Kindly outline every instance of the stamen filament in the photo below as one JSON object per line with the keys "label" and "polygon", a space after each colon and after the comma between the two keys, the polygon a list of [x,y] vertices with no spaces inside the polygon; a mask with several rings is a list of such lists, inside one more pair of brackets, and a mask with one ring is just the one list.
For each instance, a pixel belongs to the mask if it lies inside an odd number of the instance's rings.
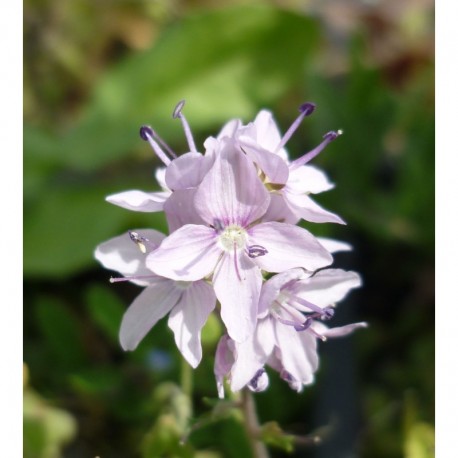
{"label": "stamen filament", "polygon": [[307,103],[302,104],[299,109],[300,113],[299,115],[284,135],[281,140],[274,152],[278,152],[282,148],[283,148],[292,136],[299,126],[304,118],[311,115],[315,111],[316,105],[310,102],[305,102]]}
{"label": "stamen filament", "polygon": [[153,150],[162,162],[167,166],[169,165],[171,161],[159,145],[154,139],[155,134],[153,130],[150,126],[145,125],[140,128],[140,137],[149,143]]}
{"label": "stamen filament", "polygon": [[170,156],[174,159],[178,156],[177,155],[165,141],[158,135],[156,131],[153,130],[153,135],[154,137],[164,149],[168,152]]}
{"label": "stamen filament", "polygon": [[173,113],[173,119],[179,118],[181,121],[189,147],[190,151],[196,153],[198,152],[196,148],[195,144],[190,127],[185,117],[182,112],[182,110],[185,104],[185,100],[181,100],[177,105]]}
{"label": "stamen filament", "polygon": [[114,283],[126,281],[137,280],[148,279],[153,278],[156,276],[153,274],[151,275],[140,275],[136,276],[116,277],[110,277],[109,281],[111,282],[109,283]]}
{"label": "stamen filament", "polygon": [[287,294],[289,300],[300,304],[317,313],[319,317],[323,318],[328,319],[332,318],[334,314],[334,310],[332,307],[328,307],[322,308],[308,301],[290,293],[283,290],[283,294]]}
{"label": "stamen filament", "polygon": [[320,153],[330,142],[334,140],[343,133],[342,129],[337,131],[331,131],[327,133],[323,136],[324,140],[315,148],[292,162],[289,167],[291,172],[299,167],[304,165],[310,161]]}

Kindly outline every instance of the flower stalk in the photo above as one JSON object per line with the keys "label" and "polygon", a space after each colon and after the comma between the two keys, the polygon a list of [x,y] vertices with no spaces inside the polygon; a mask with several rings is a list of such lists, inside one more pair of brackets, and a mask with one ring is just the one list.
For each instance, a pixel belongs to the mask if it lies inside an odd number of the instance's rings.
{"label": "flower stalk", "polygon": [[253,454],[253,458],[269,458],[268,448],[260,438],[261,431],[256,409],[253,393],[248,389],[244,389],[242,392],[242,397],[241,404],[244,417],[244,423],[245,429]]}

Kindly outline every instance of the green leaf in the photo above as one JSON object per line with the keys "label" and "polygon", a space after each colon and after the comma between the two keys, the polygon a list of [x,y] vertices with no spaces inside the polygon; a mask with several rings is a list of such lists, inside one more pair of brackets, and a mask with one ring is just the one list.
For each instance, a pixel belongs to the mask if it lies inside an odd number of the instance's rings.
{"label": "green leaf", "polygon": [[61,277],[82,269],[90,265],[97,266],[92,254],[97,245],[108,239],[120,234],[121,228],[144,227],[151,226],[161,230],[163,226],[163,215],[140,214],[121,209],[107,203],[104,199],[109,190],[90,185],[85,187],[56,186],[54,192],[43,195],[41,199],[25,205],[25,225],[27,229],[24,233],[24,275],[33,275]]}
{"label": "green leaf", "polygon": [[239,6],[232,8],[202,12],[185,18],[164,31],[152,49],[128,57],[105,75],[95,89],[92,98],[76,126],[64,135],[60,142],[60,160],[67,165],[82,170],[90,170],[129,154],[134,145],[139,145],[138,126],[150,122],[164,138],[184,138],[179,122],[172,120],[171,114],[176,103],[183,98],[187,100],[185,112],[193,129],[197,131],[213,129],[219,130],[221,124],[233,117],[252,117],[260,105],[271,105],[301,84],[305,67],[317,43],[317,24],[312,20],[302,15],[265,6]]}
{"label": "green leaf", "polygon": [[92,285],[87,292],[87,301],[86,306],[89,314],[92,320],[101,330],[114,344],[118,345],[118,337],[121,320],[126,307],[115,293],[107,287],[96,285]]}
{"label": "green leaf", "polygon": [[65,304],[55,298],[47,297],[42,297],[38,299],[36,306],[36,318],[43,336],[47,343],[51,354],[52,360],[51,364],[57,364],[64,368],[72,369],[73,370],[85,364],[87,357],[84,347],[81,330],[77,318]]}
{"label": "green leaf", "polygon": [[51,406],[40,396],[31,390],[26,388],[23,399],[23,434],[24,458],[57,458],[61,456],[61,448],[75,437],[77,428],[75,418],[65,411]]}
{"label": "green leaf", "polygon": [[262,425],[261,432],[261,436],[263,441],[267,444],[274,446],[291,453],[294,449],[294,436],[286,434],[281,428],[277,422],[269,422]]}

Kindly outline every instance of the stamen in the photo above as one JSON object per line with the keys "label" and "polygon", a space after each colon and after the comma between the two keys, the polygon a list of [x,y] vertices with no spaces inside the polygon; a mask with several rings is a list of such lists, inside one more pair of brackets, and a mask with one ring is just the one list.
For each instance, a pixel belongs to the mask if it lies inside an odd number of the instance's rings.
{"label": "stamen", "polygon": [[252,245],[248,247],[248,256],[251,258],[255,258],[257,257],[266,255],[268,252],[268,250],[262,246],[258,245]]}
{"label": "stamen", "polygon": [[213,222],[213,224],[214,225],[210,226],[214,228],[217,233],[221,232],[224,230],[224,226],[222,221],[218,219],[214,219]]}
{"label": "stamen", "polygon": [[140,129],[140,137],[149,143],[153,150],[162,162],[167,166],[169,165],[171,161],[159,145],[154,139],[156,135],[151,127],[146,125],[142,125]]}
{"label": "stamen", "polygon": [[327,337],[322,335],[317,332],[312,328],[310,326],[309,330],[314,336],[318,338],[324,342],[327,341]]}
{"label": "stamen", "polygon": [[307,102],[299,107],[300,114],[299,115],[284,135],[281,140],[274,152],[278,152],[282,148],[283,148],[292,136],[299,126],[304,118],[311,115],[314,111],[316,107],[315,103]]}
{"label": "stamen", "polygon": [[135,280],[150,279],[155,277],[155,275],[151,274],[153,275],[140,275],[136,276],[118,277],[110,277],[109,281],[111,282],[109,283],[115,283],[119,282]]}
{"label": "stamen", "polygon": [[325,320],[330,319],[334,316],[334,309],[330,306],[322,308],[298,296],[292,294],[287,291],[282,291],[283,295],[287,295],[288,301],[292,301],[306,307],[311,310],[315,312],[315,313],[308,315],[314,318],[320,318]]}
{"label": "stamen", "polygon": [[334,140],[339,136],[343,134],[342,129],[337,131],[331,131],[327,133],[323,136],[324,140],[315,148],[309,152],[305,154],[291,163],[289,167],[291,171],[296,169],[301,166],[306,164],[319,154],[330,142]]}
{"label": "stamen", "polygon": [[153,131],[153,135],[154,137],[164,149],[168,152],[170,156],[174,159],[178,156],[177,155],[165,141],[158,135],[156,131]]}
{"label": "stamen", "polygon": [[154,244],[148,239],[142,236],[141,236],[136,232],[132,231],[128,231],[130,238],[138,247],[143,254],[145,254],[147,250],[147,246],[152,250],[156,248],[156,245]]}
{"label": "stamen", "polygon": [[190,127],[185,117],[182,112],[182,110],[185,104],[185,100],[181,100],[177,105],[174,110],[173,115],[172,115],[174,119],[178,118],[181,120],[187,141],[189,146],[190,152],[198,153],[192,135]]}

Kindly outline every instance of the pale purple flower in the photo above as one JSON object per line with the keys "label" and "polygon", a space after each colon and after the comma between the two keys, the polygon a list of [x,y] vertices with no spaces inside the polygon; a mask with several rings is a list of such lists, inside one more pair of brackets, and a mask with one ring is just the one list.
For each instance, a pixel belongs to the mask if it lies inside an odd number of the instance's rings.
{"label": "pale purple flower", "polygon": [[178,229],[163,241],[159,248],[149,255],[146,262],[148,268],[159,275],[176,280],[193,281],[211,276],[216,295],[221,304],[221,316],[232,339],[242,342],[252,334],[256,321],[258,301],[262,282],[261,269],[270,272],[278,272],[295,267],[301,267],[312,271],[330,264],[333,258],[308,231],[296,226],[275,222],[256,223],[264,214],[269,205],[270,195],[258,177],[256,169],[250,159],[236,148],[232,139],[225,137],[220,140],[222,146],[211,169],[205,176],[194,195],[194,207],[206,225],[188,224]]}
{"label": "pale purple flower", "polygon": [[136,298],[125,313],[122,320],[120,331],[120,342],[124,350],[134,350],[149,331],[160,319],[169,314],[168,325],[174,334],[176,344],[182,354],[192,367],[196,368],[202,357],[202,352],[200,340],[201,330],[209,315],[216,306],[216,298],[212,287],[204,281],[188,282],[178,282],[153,274],[145,265],[146,255],[158,246],[165,236],[157,231],[144,229],[133,231],[114,238],[99,245],[95,251],[95,257],[104,267],[119,272],[125,278],[114,278],[112,282],[127,280],[145,288]]}
{"label": "pale purple flower", "polygon": [[314,149],[291,163],[288,159],[288,155],[284,147],[304,118],[312,114],[315,109],[315,105],[311,103],[304,103],[300,108],[300,114],[282,138],[270,111],[263,110],[259,113],[254,121],[246,126],[240,127],[234,134],[241,148],[257,165],[262,171],[265,184],[272,194],[271,204],[264,218],[265,222],[271,220],[285,221],[295,225],[300,219],[318,223],[331,222],[344,224],[343,220],[338,216],[324,209],[315,202],[309,195],[326,191],[333,188],[333,184],[329,182],[325,174],[317,168],[306,164],[324,149],[326,145],[337,137],[341,132],[329,132],[325,134],[323,142]]}
{"label": "pale purple flower", "polygon": [[[329,337],[337,337],[346,335],[356,329],[367,326],[366,323],[356,323],[341,327],[329,329],[318,320],[327,320],[333,317],[335,303],[343,299],[351,289],[357,287],[361,284],[359,276],[353,272],[348,272],[338,269],[325,269],[311,275],[302,269],[292,269],[274,276],[265,282],[261,292],[257,325],[252,338],[240,343],[226,339],[216,357],[215,370],[220,397],[222,392],[222,377],[229,377],[232,391],[237,391],[247,386],[262,388],[265,383],[259,383],[259,376],[265,378],[262,372],[265,365],[272,366],[295,391],[301,391],[304,385],[312,383],[318,366],[317,339],[325,340]],[[216,371],[217,364],[222,367],[219,361],[223,357],[233,365],[226,364],[223,370]]]}

